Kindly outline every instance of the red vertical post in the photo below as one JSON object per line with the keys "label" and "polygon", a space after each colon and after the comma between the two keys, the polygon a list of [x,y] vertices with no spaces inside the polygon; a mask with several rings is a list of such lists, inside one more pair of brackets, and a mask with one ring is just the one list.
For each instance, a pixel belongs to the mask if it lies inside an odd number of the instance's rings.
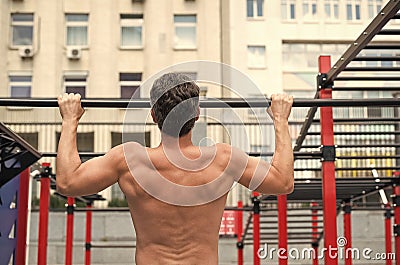
{"label": "red vertical post", "polygon": [[[323,198],[324,230],[324,244],[325,248],[332,251],[332,255],[325,255],[325,265],[337,265],[338,263],[337,251],[333,251],[337,248],[337,232],[336,209],[336,187],[334,157],[335,153],[334,146],[333,115],[332,107],[321,107],[320,111],[321,131],[321,141],[323,157],[322,158],[322,190]],[[319,56],[319,68],[318,85],[320,90],[319,95],[321,99],[332,99],[332,88],[327,84],[323,82],[327,79],[325,74],[331,69],[331,61],[330,56]]]}
{"label": "red vertical post", "polygon": [[91,201],[86,204],[86,228],[85,247],[85,265],[90,265],[91,263],[91,250],[92,224],[92,213],[91,209],[92,207],[92,203]]}
{"label": "red vertical post", "polygon": [[318,211],[316,208],[318,207],[318,203],[314,202],[311,202],[310,207],[311,205],[311,211],[312,231],[312,239],[313,239],[312,243],[312,247],[314,252],[313,259],[313,265],[317,265],[319,264],[318,257],[318,249],[319,245],[318,240]]}
{"label": "red vertical post", "polygon": [[74,218],[74,207],[75,199],[71,197],[69,197],[68,196],[66,209],[67,213],[66,235],[66,239],[65,258],[65,264],[68,265],[72,265],[73,253],[73,238]]}
{"label": "red vertical post", "polygon": [[[390,203],[387,203],[385,206],[386,209],[385,214],[385,240],[386,252],[387,256],[392,255],[389,253],[392,253],[392,238],[391,225],[391,221],[392,213]],[[386,259],[386,265],[392,265],[392,259]]]}
{"label": "red vertical post", "polygon": [[398,179],[397,180],[393,187],[393,198],[394,218],[394,223],[393,227],[395,240],[395,249],[396,265],[400,265],[400,187]]}
{"label": "red vertical post", "polygon": [[244,262],[243,257],[243,244],[241,243],[243,230],[243,210],[242,212],[243,207],[243,203],[242,201],[238,201],[238,205],[237,206],[238,210],[236,213],[236,228],[237,240],[238,260],[238,265],[243,265]]}
{"label": "red vertical post", "polygon": [[253,204],[253,264],[256,265],[260,265],[260,258],[258,255],[258,251],[260,248],[260,202],[259,198],[258,198],[260,194],[257,192],[253,192],[253,198],[252,196]]}
{"label": "red vertical post", "polygon": [[28,212],[29,196],[30,174],[30,170],[31,169],[27,168],[20,174],[20,178],[18,198],[18,205],[17,234],[17,240],[16,257],[15,261],[17,265],[25,265],[26,261],[26,250],[27,232]]}
{"label": "red vertical post", "polygon": [[51,172],[50,163],[42,163],[43,170],[41,174],[40,183],[40,201],[39,220],[38,243],[38,254],[37,265],[43,265],[47,264],[47,253],[48,231],[48,220],[49,210],[50,188],[50,178]]}
{"label": "red vertical post", "polygon": [[[288,253],[287,252],[288,244],[287,223],[287,196],[285,195],[279,195],[278,198],[278,244],[279,252],[284,256],[286,257],[279,257],[279,265],[287,265],[288,263],[287,257]],[[281,252],[282,249],[286,249],[284,253]]]}
{"label": "red vertical post", "polygon": [[344,246],[345,253],[344,257],[345,261],[345,265],[352,265],[352,254],[351,250],[350,253],[348,250],[352,248],[352,243],[351,222],[351,206],[350,201],[346,201],[344,205],[343,204],[343,208],[344,216],[343,214],[344,228],[344,236],[346,240]]}

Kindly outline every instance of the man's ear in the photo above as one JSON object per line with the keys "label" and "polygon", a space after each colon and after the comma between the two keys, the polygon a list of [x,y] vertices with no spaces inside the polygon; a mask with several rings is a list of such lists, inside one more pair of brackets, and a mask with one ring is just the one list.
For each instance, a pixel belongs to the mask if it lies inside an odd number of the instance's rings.
{"label": "man's ear", "polygon": [[200,114],[200,107],[198,107],[197,110],[197,112],[195,120],[196,122],[199,118]]}
{"label": "man's ear", "polygon": [[157,123],[157,121],[155,117],[154,111],[155,110],[151,109],[151,115],[154,123]]}

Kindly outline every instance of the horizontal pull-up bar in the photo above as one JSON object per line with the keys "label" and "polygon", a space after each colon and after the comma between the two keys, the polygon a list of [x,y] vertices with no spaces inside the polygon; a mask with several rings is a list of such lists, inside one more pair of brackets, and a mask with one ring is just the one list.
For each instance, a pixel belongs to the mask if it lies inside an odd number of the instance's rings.
{"label": "horizontal pull-up bar", "polygon": [[[295,99],[293,105],[295,107],[322,107],[326,106],[343,107],[370,106],[400,106],[400,99],[394,98],[380,98],[376,99]],[[226,108],[230,107],[235,108],[246,108],[250,107],[257,108],[264,108],[272,101],[269,99],[240,99],[224,98],[222,99],[208,99],[200,100],[200,106],[207,108]],[[82,99],[82,107],[97,108],[150,108],[150,103],[149,99],[128,100],[129,99],[111,99],[106,98],[102,99]],[[0,106],[21,107],[58,107],[57,99],[29,98],[25,99],[19,98],[0,98]]]}

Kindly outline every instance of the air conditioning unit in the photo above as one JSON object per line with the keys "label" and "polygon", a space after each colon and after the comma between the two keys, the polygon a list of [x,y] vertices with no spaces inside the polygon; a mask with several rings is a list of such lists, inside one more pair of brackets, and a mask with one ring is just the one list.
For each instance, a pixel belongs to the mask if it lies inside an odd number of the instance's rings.
{"label": "air conditioning unit", "polygon": [[81,48],[75,47],[68,47],[67,50],[67,58],[73,60],[79,60],[81,57],[82,52]]}
{"label": "air conditioning unit", "polygon": [[34,54],[33,47],[31,46],[24,46],[19,48],[19,54],[21,58],[32,58]]}

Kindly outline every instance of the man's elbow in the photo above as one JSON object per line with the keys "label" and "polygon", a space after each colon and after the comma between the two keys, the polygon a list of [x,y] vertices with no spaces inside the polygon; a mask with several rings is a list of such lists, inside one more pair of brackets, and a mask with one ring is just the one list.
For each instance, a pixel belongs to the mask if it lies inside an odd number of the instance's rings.
{"label": "man's elbow", "polygon": [[290,183],[285,186],[285,192],[283,193],[288,194],[289,194],[293,192],[294,190],[294,181],[291,181]]}
{"label": "man's elbow", "polygon": [[60,194],[66,196],[72,196],[71,190],[71,185],[67,184],[68,183],[63,183],[59,181],[56,181],[56,191]]}

